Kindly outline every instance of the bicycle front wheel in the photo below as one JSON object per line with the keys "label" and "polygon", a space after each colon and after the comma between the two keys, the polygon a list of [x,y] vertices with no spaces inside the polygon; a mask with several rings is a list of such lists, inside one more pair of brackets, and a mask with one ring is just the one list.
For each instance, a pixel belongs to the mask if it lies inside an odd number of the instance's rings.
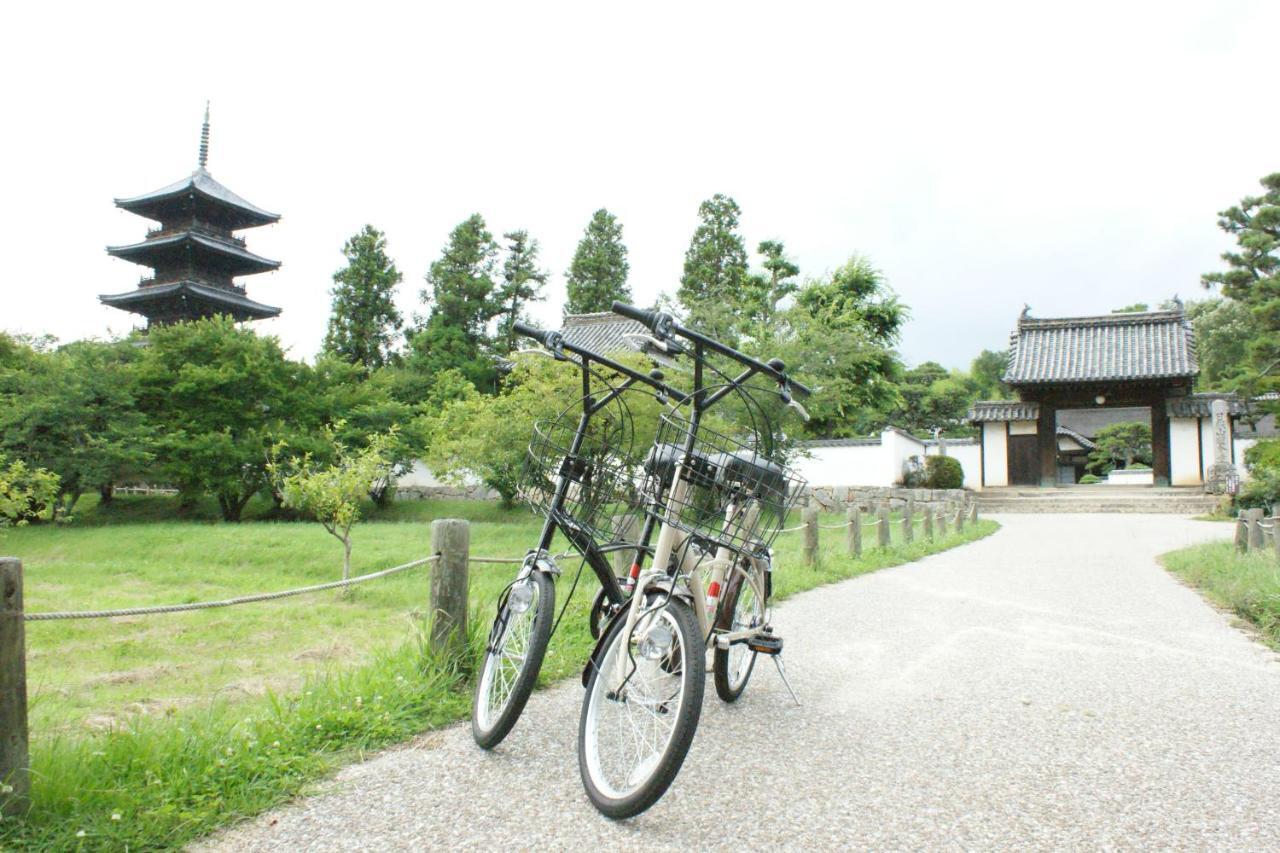
{"label": "bicycle front wheel", "polygon": [[610,632],[589,677],[580,722],[578,745],[580,771],[589,799],[602,814],[615,819],[631,817],[645,811],[663,795],[679,771],[696,730],[702,704],[705,676],[705,652],[692,610],[683,600],[656,594],[649,598],[628,643],[623,642],[626,619],[619,619]]}
{"label": "bicycle front wheel", "polygon": [[545,572],[534,571],[513,585],[500,609],[490,633],[473,700],[472,731],[476,743],[484,749],[492,749],[506,737],[520,716],[535,685],[551,635],[554,606],[554,582]]}
{"label": "bicycle front wheel", "polygon": [[[730,614],[722,628],[729,633],[760,629],[765,623],[765,609],[756,584],[741,573],[734,573],[726,588],[721,607],[725,613]],[[726,649],[716,648],[713,658],[714,681],[717,694],[724,702],[734,702],[741,696],[749,680],[758,654],[750,650],[745,642],[735,642]]]}

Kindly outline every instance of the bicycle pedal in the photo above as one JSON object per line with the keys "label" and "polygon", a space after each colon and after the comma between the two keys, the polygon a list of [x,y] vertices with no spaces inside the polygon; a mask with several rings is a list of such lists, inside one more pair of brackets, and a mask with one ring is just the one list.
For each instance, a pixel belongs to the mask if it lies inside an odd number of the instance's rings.
{"label": "bicycle pedal", "polygon": [[778,655],[782,653],[783,649],[783,638],[769,634],[765,634],[746,639],[746,644],[749,649],[755,652],[770,655]]}

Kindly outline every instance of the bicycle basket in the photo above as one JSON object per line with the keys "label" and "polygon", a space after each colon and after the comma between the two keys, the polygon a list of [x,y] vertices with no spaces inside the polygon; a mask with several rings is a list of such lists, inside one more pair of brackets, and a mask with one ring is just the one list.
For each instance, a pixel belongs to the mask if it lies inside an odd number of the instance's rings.
{"label": "bicycle basket", "polygon": [[[629,425],[603,412],[593,418],[577,450],[572,452],[578,418],[567,411],[554,420],[537,422],[526,455],[517,495],[536,513],[553,518],[574,541],[584,534],[599,544],[615,540],[612,516],[632,511],[637,503],[635,465],[629,458],[631,432]],[[557,492],[562,475],[564,479],[564,496],[557,503]]]}
{"label": "bicycle basket", "polygon": [[695,536],[741,553],[770,545],[806,487],[805,480],[785,466],[777,456],[757,449],[752,439],[735,438],[700,425],[688,460],[681,472],[686,485],[682,500],[675,500],[672,485],[677,466],[684,458],[683,450],[691,424],[682,412],[667,412],[661,418],[656,441],[644,463],[644,493],[647,511]]}

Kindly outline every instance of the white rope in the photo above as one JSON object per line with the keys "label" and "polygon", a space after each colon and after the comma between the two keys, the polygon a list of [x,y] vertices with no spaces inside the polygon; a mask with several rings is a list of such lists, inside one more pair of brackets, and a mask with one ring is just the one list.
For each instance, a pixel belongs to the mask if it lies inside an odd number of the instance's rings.
{"label": "white rope", "polygon": [[303,594],[348,586],[379,578],[438,561],[439,554],[383,570],[352,578],[283,591],[251,595],[215,601],[147,607],[127,608],[111,610],[31,613],[24,613],[24,621],[41,621],[75,619],[102,618],[170,613],[217,608],[278,599]]}
{"label": "white rope", "polygon": [[[525,557],[515,558],[475,557],[469,557],[467,562],[479,564],[523,564]],[[563,558],[574,556],[577,552],[570,551],[551,556],[553,560],[565,559]]]}

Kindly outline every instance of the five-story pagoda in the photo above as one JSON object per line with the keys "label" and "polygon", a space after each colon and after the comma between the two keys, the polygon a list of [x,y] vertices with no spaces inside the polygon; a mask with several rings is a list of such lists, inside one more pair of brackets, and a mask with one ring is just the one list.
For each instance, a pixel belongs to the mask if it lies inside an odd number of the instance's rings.
{"label": "five-story pagoda", "polygon": [[277,222],[280,216],[256,207],[218,182],[207,172],[209,125],[207,106],[200,141],[198,169],[181,181],[140,196],[115,200],[116,206],[159,223],[159,227],[149,231],[144,242],[107,248],[108,254],[154,269],[153,276],[143,278],[135,290],[120,294],[99,296],[102,303],[147,317],[148,327],[225,314],[240,322],[278,316],[281,309],[249,300],[243,287],[235,282],[234,277],[276,270],[281,264],[246,250],[244,239],[233,235],[235,231]]}

